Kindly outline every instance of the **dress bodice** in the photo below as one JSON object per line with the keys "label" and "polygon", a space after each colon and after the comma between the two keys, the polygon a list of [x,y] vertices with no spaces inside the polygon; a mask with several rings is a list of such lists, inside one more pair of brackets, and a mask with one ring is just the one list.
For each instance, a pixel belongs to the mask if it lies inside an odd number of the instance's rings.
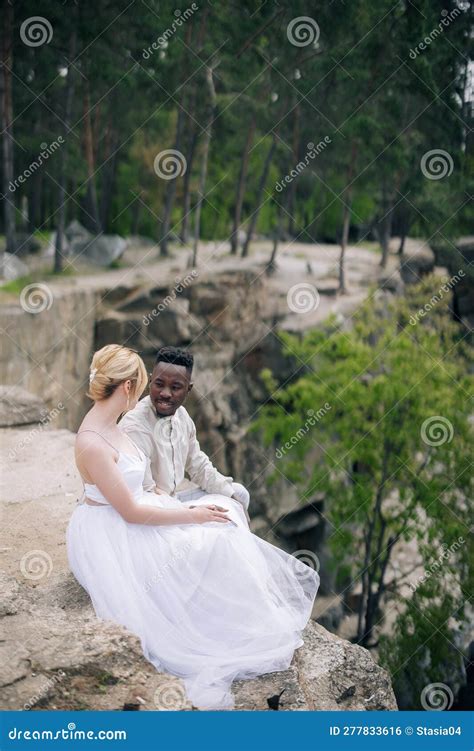
{"label": "dress bodice", "polygon": [[[117,465],[127,485],[132,493],[135,500],[138,500],[142,494],[142,488],[146,464],[146,457],[139,448],[140,456],[126,453],[118,451],[119,455]],[[84,483],[84,489],[85,497],[102,504],[111,505],[99,489],[96,484]]]}

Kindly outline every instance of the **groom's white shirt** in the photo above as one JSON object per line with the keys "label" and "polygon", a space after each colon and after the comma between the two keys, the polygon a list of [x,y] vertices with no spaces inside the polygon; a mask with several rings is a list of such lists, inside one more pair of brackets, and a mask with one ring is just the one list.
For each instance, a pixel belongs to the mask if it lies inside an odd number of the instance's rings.
{"label": "groom's white shirt", "polygon": [[127,412],[120,422],[120,426],[142,450],[147,458],[147,465],[143,486],[145,490],[154,491],[155,485],[170,495],[174,495],[182,482],[186,472],[190,480],[209,493],[217,493],[232,497],[234,490],[232,484],[233,478],[219,473],[205,453],[201,450],[196,435],[195,424],[186,409],[181,405],[174,414],[168,417],[158,417],[149,396],[139,401],[134,409]]}

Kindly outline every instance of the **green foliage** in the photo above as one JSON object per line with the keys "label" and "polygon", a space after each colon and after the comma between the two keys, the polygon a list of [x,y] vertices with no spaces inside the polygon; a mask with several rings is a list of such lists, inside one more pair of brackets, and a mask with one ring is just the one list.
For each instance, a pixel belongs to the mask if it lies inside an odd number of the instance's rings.
{"label": "green foliage", "polygon": [[[467,500],[472,489],[471,459],[472,431],[468,416],[473,379],[468,370],[472,356],[462,331],[450,318],[447,295],[440,299],[427,316],[416,319],[417,310],[439,289],[440,278],[432,276],[416,287],[408,288],[406,299],[388,299],[378,292],[355,314],[352,332],[341,331],[334,320],[299,339],[286,333],[282,337],[286,354],[298,357],[306,366],[306,372],[290,384],[275,389],[268,373],[264,376],[272,395],[255,424],[262,429],[264,442],[279,447],[278,472],[300,486],[302,501],[308,503],[315,491],[325,491],[326,514],[332,528],[329,541],[335,563],[351,570],[351,579],[361,581],[363,589],[358,640],[367,645],[373,636],[382,597],[401,597],[396,579],[387,585],[387,569],[395,545],[414,540],[421,556],[420,566],[427,568],[436,549],[466,534],[470,511]],[[457,573],[457,594],[448,576],[439,582],[438,593],[462,600],[462,576],[467,549],[464,545],[452,556],[453,573]],[[307,462],[316,444],[323,448],[322,460]],[[307,429],[310,410],[321,416],[316,424]],[[325,403],[331,406],[325,413],[319,412]]]}
{"label": "green foliage", "polygon": [[[344,203],[351,205],[351,221],[363,237],[373,222],[392,209],[394,233],[410,228],[412,233],[450,239],[472,227],[472,158],[465,142],[471,116],[466,96],[470,14],[464,6],[421,0],[417,4],[355,1],[341,11],[340,2],[321,4],[310,13],[320,32],[317,43],[299,46],[288,41],[289,24],[299,16],[308,16],[307,3],[301,2],[220,4],[201,6],[187,21],[173,28],[179,9],[183,14],[189,5],[166,2],[131,3],[118,13],[113,4],[73,4],[66,14],[61,4],[45,0],[41,12],[55,30],[50,43],[34,47],[23,44],[20,34],[21,22],[37,13],[36,5],[29,0],[14,7],[13,50],[13,107],[15,119],[14,172],[20,176],[46,144],[63,134],[69,75],[74,81],[70,130],[61,149],[67,154],[68,217],[90,223],[89,189],[94,182],[105,231],[158,236],[168,186],[152,169],[156,154],[175,145],[179,108],[183,113],[181,149],[187,154],[195,131],[196,146],[189,170],[192,207],[196,201],[206,109],[205,63],[219,51],[215,79],[217,101],[208,166],[207,195],[202,207],[201,233],[205,239],[230,236],[239,176],[250,121],[255,117],[256,127],[250,148],[241,222],[245,227],[256,207],[257,189],[273,131],[278,143],[270,167],[257,227],[259,233],[272,234],[280,205],[285,229],[307,241],[339,241]],[[18,188],[13,197],[17,210],[25,194],[36,208],[30,214],[30,225],[40,231],[55,229],[58,181],[64,166],[57,151],[40,172]],[[424,153],[432,149],[444,149],[453,160],[453,172],[443,180],[426,180],[419,166]],[[305,158],[310,142],[317,144],[327,135],[332,140],[280,194],[275,184]],[[426,50],[411,56],[411,51],[455,8],[459,13]],[[170,225],[179,230],[184,208],[184,176],[176,181],[176,199]],[[93,141],[93,178],[88,171],[85,146],[86,125],[90,121]],[[57,74],[68,63],[73,36],[77,61],[66,76]],[[172,30],[167,46],[158,50],[151,47],[168,28]]]}

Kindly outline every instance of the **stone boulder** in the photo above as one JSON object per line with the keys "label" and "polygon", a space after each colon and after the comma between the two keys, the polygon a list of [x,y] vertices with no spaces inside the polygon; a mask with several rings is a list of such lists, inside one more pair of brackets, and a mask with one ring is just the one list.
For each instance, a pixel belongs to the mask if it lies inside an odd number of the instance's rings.
{"label": "stone boulder", "polygon": [[[64,253],[71,256],[78,256],[84,261],[90,262],[97,265],[106,267],[121,257],[128,244],[126,240],[118,235],[113,235],[101,234],[96,236],[91,233],[76,220],[74,220],[66,227],[64,235]],[[54,232],[50,240],[49,251],[50,256],[54,251],[56,233]]]}
{"label": "stone boulder", "polygon": [[108,266],[121,257],[127,246],[127,241],[118,235],[100,235],[87,242],[82,252],[83,257],[87,260],[99,266]]}
{"label": "stone boulder", "polygon": [[[0,657],[3,667],[0,682],[0,709],[65,709],[118,710],[128,708],[147,710],[192,710],[180,679],[165,673],[159,673],[143,658],[139,639],[123,628],[96,618],[86,594],[70,573],[63,572],[42,586],[30,587],[2,575],[0,585],[5,595],[0,611]],[[304,645],[297,649],[289,670],[264,675],[252,680],[234,682],[235,710],[269,710],[268,699],[282,692],[279,710],[396,710],[397,706],[387,673],[377,665],[368,651],[333,635],[311,620],[303,633]]]}
{"label": "stone boulder", "polygon": [[435,265],[435,255],[430,246],[419,241],[411,240],[406,240],[404,252],[400,260],[400,272],[401,280],[406,284],[416,284],[427,274],[431,273],[434,269]]}
{"label": "stone boulder", "polygon": [[26,425],[40,422],[46,413],[46,407],[42,399],[30,393],[24,389],[18,386],[2,386],[0,388],[0,427],[6,427]]}
{"label": "stone boulder", "polygon": [[[121,710],[125,707],[145,710],[168,709],[188,710],[192,708],[187,700],[181,680],[165,673],[159,673],[143,656],[139,639],[120,626],[97,619],[87,594],[70,573],[66,554],[65,535],[67,524],[83,488],[74,461],[74,435],[71,431],[49,429],[29,445],[27,452],[18,452],[1,473],[7,491],[0,500],[3,526],[8,532],[0,541],[2,568],[0,575],[0,709],[20,709],[24,708]],[[304,645],[298,649],[289,670],[261,676],[253,680],[236,682],[233,687],[236,709],[269,709],[267,699],[283,691],[280,706],[282,710],[307,709],[397,709],[387,673],[377,665],[369,652],[330,633],[311,620],[304,631]],[[10,428],[1,431],[0,438],[6,449],[17,444],[25,430]]]}
{"label": "stone boulder", "polygon": [[3,278],[7,281],[11,281],[26,276],[29,272],[28,266],[19,258],[13,254],[5,252],[3,258]]}

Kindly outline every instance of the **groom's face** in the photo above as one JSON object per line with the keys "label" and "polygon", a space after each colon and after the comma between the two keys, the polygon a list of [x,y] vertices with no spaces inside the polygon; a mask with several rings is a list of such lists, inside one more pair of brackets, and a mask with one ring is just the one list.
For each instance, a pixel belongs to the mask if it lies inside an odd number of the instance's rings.
{"label": "groom's face", "polygon": [[179,406],[181,406],[193,385],[190,380],[190,374],[184,366],[168,363],[160,362],[155,365],[150,382],[150,398],[155,408],[157,415],[164,417],[169,416],[175,413]]}

